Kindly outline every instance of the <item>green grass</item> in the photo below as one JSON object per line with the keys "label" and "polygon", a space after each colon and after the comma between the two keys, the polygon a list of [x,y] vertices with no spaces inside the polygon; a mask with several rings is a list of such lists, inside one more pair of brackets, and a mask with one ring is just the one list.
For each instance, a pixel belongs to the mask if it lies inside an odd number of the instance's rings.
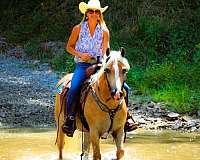
{"label": "green grass", "polygon": [[136,94],[141,94],[145,96],[151,96],[152,100],[165,102],[167,107],[173,110],[181,113],[192,112],[196,111],[200,109],[200,73],[199,66],[200,68],[199,50],[196,50],[193,56],[193,61],[189,63],[185,64],[181,63],[177,58],[176,62],[167,60],[162,63],[153,63],[147,66],[148,67],[143,67],[139,66],[131,68],[131,69],[128,75],[127,83],[129,84]]}
{"label": "green grass", "polygon": [[182,113],[192,112],[196,110],[200,109],[199,106],[200,103],[196,103],[196,100],[194,100],[200,96],[200,94],[194,93],[186,86],[174,83],[175,84],[168,84],[160,89],[161,90],[155,90],[151,91],[151,94],[155,101],[162,101],[166,103],[168,107],[169,108],[175,111]]}

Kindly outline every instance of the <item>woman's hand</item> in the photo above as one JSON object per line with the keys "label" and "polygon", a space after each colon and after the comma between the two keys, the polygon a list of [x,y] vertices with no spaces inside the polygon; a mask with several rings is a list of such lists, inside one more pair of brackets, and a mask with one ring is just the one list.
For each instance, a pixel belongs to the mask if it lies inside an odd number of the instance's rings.
{"label": "woman's hand", "polygon": [[80,60],[87,61],[89,60],[93,57],[88,53],[82,53],[80,58],[82,59]]}

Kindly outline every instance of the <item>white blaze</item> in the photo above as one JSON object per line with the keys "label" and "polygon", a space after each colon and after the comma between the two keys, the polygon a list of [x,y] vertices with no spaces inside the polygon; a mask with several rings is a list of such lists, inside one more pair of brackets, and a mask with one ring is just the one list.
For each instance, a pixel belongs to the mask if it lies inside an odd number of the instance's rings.
{"label": "white blaze", "polygon": [[115,83],[117,90],[117,91],[121,91],[121,83],[119,75],[119,69],[117,61],[114,62],[115,78]]}

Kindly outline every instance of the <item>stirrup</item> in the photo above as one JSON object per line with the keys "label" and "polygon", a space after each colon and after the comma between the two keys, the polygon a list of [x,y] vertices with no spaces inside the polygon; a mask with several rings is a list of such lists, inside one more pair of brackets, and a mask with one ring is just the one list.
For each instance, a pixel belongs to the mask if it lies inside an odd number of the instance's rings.
{"label": "stirrup", "polygon": [[[138,124],[136,124],[132,116],[130,115],[128,115],[127,118],[124,128],[125,133],[126,132],[130,132],[137,129],[138,128]],[[132,123],[127,120],[131,120],[134,122]]]}
{"label": "stirrup", "polygon": [[130,132],[137,129],[138,128],[138,124],[126,122],[124,128],[125,133],[126,132]]}

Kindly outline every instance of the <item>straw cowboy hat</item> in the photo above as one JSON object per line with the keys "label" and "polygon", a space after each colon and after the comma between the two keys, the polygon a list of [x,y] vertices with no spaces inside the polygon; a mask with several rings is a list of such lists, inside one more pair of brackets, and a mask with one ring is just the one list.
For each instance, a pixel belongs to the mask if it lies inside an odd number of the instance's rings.
{"label": "straw cowboy hat", "polygon": [[79,7],[79,11],[80,9],[81,13],[85,14],[85,12],[89,9],[93,9],[100,10],[101,14],[102,13],[109,7],[107,6],[106,6],[103,8],[101,8],[100,1],[98,0],[89,0],[87,4],[84,2],[80,2]]}

